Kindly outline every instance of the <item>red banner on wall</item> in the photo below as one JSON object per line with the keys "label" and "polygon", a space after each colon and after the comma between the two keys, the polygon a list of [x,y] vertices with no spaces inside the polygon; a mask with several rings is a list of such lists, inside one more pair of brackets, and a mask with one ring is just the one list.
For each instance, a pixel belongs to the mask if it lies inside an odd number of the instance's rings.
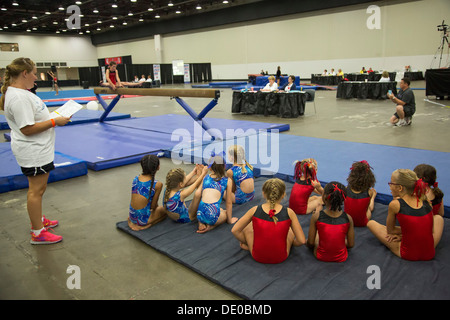
{"label": "red banner on wall", "polygon": [[112,57],[110,58],[105,58],[105,64],[108,65],[113,61],[114,61],[118,64],[122,64],[122,57]]}

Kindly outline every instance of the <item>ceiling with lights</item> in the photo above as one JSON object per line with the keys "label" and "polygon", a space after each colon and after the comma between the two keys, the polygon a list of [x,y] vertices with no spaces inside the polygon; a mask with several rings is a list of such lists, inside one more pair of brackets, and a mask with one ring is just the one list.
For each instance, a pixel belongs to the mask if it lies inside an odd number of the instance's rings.
{"label": "ceiling with lights", "polygon": [[0,0],[0,32],[17,33],[15,32],[66,34],[98,34],[109,31],[123,29],[147,23],[167,20],[196,15],[203,13],[259,2],[264,0],[155,0],[151,1],[139,0],[102,0],[98,1],[88,0],[81,1],[69,0],[58,0],[54,1],[44,0]]}

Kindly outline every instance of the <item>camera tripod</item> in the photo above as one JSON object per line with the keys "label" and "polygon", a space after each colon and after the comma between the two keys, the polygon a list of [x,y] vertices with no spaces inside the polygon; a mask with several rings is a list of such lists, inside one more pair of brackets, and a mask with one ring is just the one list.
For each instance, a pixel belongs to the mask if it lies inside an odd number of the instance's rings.
{"label": "camera tripod", "polygon": [[448,32],[447,34],[448,25],[444,24],[444,21],[442,21],[442,24],[437,26],[438,30],[438,31],[442,31],[443,33],[440,45],[437,50],[435,55],[433,59],[433,61],[435,60],[440,50],[440,57],[439,64],[439,68],[441,67],[443,51],[444,51],[444,46],[446,42],[448,47],[450,48],[450,45],[448,39]]}

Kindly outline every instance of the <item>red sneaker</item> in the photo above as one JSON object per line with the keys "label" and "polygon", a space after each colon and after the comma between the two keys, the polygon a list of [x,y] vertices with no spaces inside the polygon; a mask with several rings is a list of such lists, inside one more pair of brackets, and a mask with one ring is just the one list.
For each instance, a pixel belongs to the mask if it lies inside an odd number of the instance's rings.
{"label": "red sneaker", "polygon": [[31,239],[30,243],[33,244],[51,244],[60,242],[64,238],[61,236],[59,236],[49,232],[47,229],[43,229],[37,237],[34,233],[35,232],[31,232]]}
{"label": "red sneaker", "polygon": [[52,228],[58,226],[58,220],[52,220],[54,221],[47,219],[44,215],[43,217],[43,224],[44,228]]}

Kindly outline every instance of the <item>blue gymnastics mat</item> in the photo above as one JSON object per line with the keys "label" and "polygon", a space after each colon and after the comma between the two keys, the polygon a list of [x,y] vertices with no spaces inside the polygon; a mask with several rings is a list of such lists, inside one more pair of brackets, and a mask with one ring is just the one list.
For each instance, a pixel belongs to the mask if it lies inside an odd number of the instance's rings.
{"label": "blue gymnastics mat", "polygon": [[[136,232],[129,229],[127,221],[121,221],[116,224],[118,229],[144,243],[244,299],[261,300],[384,300],[400,299],[445,300],[450,299],[450,274],[448,270],[450,263],[450,224],[445,221],[443,235],[436,249],[435,259],[429,261],[413,262],[400,259],[378,241],[366,227],[355,229],[355,245],[349,252],[348,259],[341,263],[322,262],[316,259],[311,251],[305,246],[293,247],[288,258],[283,263],[270,265],[255,262],[248,251],[240,249],[239,242],[231,233],[232,225],[225,223],[205,234],[197,234],[198,223],[177,224],[169,219],[165,220],[146,230]],[[261,192],[265,178],[256,178],[255,183],[255,199],[243,205],[233,205],[233,216],[240,218],[253,206],[264,203]],[[385,224],[387,213],[387,206],[376,202],[372,217],[375,221]],[[378,266],[381,274],[379,289],[368,288],[368,283],[373,284],[371,277],[374,271],[369,271],[371,266]],[[306,238],[308,233],[311,215],[297,216]],[[283,206],[287,206],[293,183],[286,182],[286,196],[282,202]],[[142,254],[147,254],[143,249]]]}
{"label": "blue gymnastics mat", "polygon": [[450,160],[450,153],[408,148],[333,140],[282,134],[267,133],[263,132],[253,136],[248,136],[200,146],[187,143],[178,145],[166,153],[165,156],[185,163],[206,163],[212,151],[216,153],[227,151],[228,147],[234,144],[245,146],[247,161],[254,166],[256,175],[273,175],[287,181],[293,181],[294,161],[306,158],[315,158],[318,163],[318,179],[323,184],[335,180],[345,184],[353,161],[367,160],[372,167],[377,180],[375,187],[377,194],[376,201],[385,204],[389,203],[392,199],[388,185],[392,172],[397,169],[403,168],[412,170],[417,164],[426,163],[434,166],[437,171],[439,186],[444,193],[445,216],[450,218],[450,170],[449,166]]}
{"label": "blue gymnastics mat", "polygon": [[[72,126],[58,127],[56,134],[56,150],[63,153],[85,160],[88,164],[88,168],[96,171],[133,163],[139,162],[143,155],[151,153],[156,154],[169,150],[184,142],[200,145],[211,142],[211,136],[207,133],[189,116],[170,114],[152,117],[124,119],[116,121],[109,121],[102,123],[89,123]],[[252,121],[243,121],[208,118],[208,124],[222,133],[224,137],[236,134],[255,134],[260,130],[278,128],[289,130],[289,125],[264,123]]]}
{"label": "blue gymnastics mat", "polygon": [[37,96],[43,100],[58,99],[63,99],[67,98],[74,99],[82,97],[96,97],[93,89],[68,90],[60,90],[58,95],[57,96],[55,91],[41,91],[38,89],[36,93]]}
{"label": "blue gymnastics mat", "polygon": [[[0,193],[6,192],[19,189],[28,188],[28,181],[21,171],[11,150],[10,143],[0,143]],[[50,172],[48,183],[85,175],[87,174],[87,165],[85,161],[57,152],[56,151],[54,162],[56,168]]]}
{"label": "blue gymnastics mat", "polygon": [[[187,136],[195,137],[195,141],[207,141],[211,140],[211,135],[201,129],[200,125],[189,116],[176,114],[167,114],[165,115],[128,119],[111,123],[111,125],[148,131],[152,131],[164,133],[171,135],[180,132]],[[289,124],[279,123],[271,123],[252,121],[213,118],[206,118],[205,120],[210,127],[216,132],[220,132],[219,136],[224,139],[232,138],[236,135],[239,136],[255,134],[261,130],[267,131],[276,130],[280,132],[290,130]]]}
{"label": "blue gymnastics mat", "polygon": [[[104,111],[100,110],[92,110],[82,109],[73,115],[71,121],[67,125],[71,125],[92,122],[97,122]],[[106,120],[116,120],[129,118],[132,116],[129,114],[110,112]],[[0,115],[0,130],[5,130],[10,129],[8,124],[4,115]],[[6,135],[5,138],[9,139]]]}
{"label": "blue gymnastics mat", "polygon": [[227,82],[223,81],[225,82],[210,82],[209,84],[191,85],[192,88],[231,88],[235,86],[242,85],[246,85],[247,83],[247,81],[235,81]]}

